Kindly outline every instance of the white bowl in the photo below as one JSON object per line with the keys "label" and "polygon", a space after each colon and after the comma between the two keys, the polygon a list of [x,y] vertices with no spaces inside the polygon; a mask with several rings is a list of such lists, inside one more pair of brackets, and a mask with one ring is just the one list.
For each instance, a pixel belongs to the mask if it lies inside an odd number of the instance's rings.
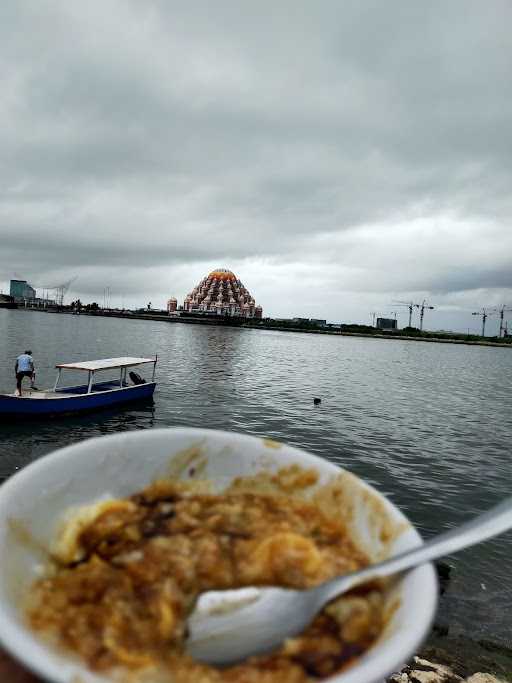
{"label": "white bowl", "polygon": [[[252,475],[262,470],[274,470],[293,463],[318,470],[321,485],[342,476],[353,512],[351,516],[352,532],[374,560],[385,555],[392,555],[418,545],[422,539],[399,510],[371,487],[328,461],[295,448],[251,436],[203,429],[176,428],[135,431],[87,440],[51,453],[28,466],[7,481],[0,489],[0,642],[15,657],[37,674],[55,683],[70,683],[76,680],[86,683],[97,683],[108,679],[91,673],[75,660],[52,651],[34,636],[23,622],[20,603],[27,588],[36,577],[43,557],[37,546],[48,547],[63,513],[71,507],[90,503],[106,495],[124,498],[170,472],[185,478],[193,474],[193,464],[198,477],[210,479],[218,489],[224,488],[234,477]],[[397,605],[384,632],[375,645],[348,670],[329,679],[338,683],[373,683],[396,671],[414,652],[428,632],[435,612],[437,600],[437,581],[431,564],[413,569],[387,596],[388,605]],[[386,542],[381,531],[399,527],[401,531]]]}

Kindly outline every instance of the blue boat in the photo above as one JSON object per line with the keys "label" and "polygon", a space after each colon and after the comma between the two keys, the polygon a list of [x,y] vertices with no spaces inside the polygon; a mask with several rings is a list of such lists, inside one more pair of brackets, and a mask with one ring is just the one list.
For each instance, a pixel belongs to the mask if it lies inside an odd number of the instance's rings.
{"label": "blue boat", "polygon": [[[148,400],[152,398],[156,385],[155,376],[157,357],[151,358],[123,357],[55,365],[58,371],[54,387],[46,390],[37,390],[33,388],[23,391],[21,397],[14,394],[0,394],[0,418],[35,417],[58,416],[92,411],[136,401]],[[63,370],[88,372],[88,380],[86,384],[64,387],[59,386]],[[120,370],[118,380],[95,382],[96,373],[104,370]],[[151,380],[145,380],[139,374],[127,369],[146,364],[153,364]]]}

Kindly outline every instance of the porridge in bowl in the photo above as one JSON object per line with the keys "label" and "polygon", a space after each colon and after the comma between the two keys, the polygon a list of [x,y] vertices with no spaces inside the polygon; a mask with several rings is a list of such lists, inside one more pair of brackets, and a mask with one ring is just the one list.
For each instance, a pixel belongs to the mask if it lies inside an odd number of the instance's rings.
{"label": "porridge in bowl", "polygon": [[30,628],[60,649],[77,655],[90,669],[121,680],[185,683],[253,683],[301,683],[324,679],[350,666],[377,640],[386,623],[383,590],[379,584],[363,586],[329,603],[301,635],[287,640],[276,650],[223,669],[196,662],[186,652],[186,623],[199,595],[205,591],[269,585],[302,589],[312,587],[335,576],[361,568],[370,562],[349,533],[344,519],[328,512],[321,489],[313,493],[317,478],[316,471],[292,465],[275,473],[236,478],[221,494],[212,492],[207,482],[161,479],[127,498],[99,502],[73,511],[58,535],[52,553],[53,561],[43,577],[34,583],[25,611]]}

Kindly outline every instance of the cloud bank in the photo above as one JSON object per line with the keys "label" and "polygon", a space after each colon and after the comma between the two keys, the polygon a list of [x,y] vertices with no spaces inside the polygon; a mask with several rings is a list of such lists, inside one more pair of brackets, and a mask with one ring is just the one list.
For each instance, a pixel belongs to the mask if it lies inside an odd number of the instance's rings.
{"label": "cloud bank", "polygon": [[7,0],[0,5],[0,146],[0,278],[4,291],[16,273],[42,288],[77,276],[70,295],[101,302],[105,287],[110,287],[112,304],[164,306],[169,295],[181,298],[213,267],[228,267],[238,274],[268,315],[316,317],[367,322],[371,312],[386,313],[395,299],[428,299],[436,308],[426,319],[427,328],[479,329],[478,319],[468,314],[482,306],[512,303],[512,149],[512,5],[506,0],[409,3],[284,1],[280,3],[194,2],[93,0],[85,6],[58,0],[27,3]]}

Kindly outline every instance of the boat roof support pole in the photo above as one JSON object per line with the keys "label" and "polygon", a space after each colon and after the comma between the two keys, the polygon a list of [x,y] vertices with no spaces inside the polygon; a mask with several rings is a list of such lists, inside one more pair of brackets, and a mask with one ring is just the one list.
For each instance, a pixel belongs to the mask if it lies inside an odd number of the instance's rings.
{"label": "boat roof support pole", "polygon": [[152,382],[156,381],[155,380],[156,367],[157,359],[157,355],[155,355],[155,359],[153,363],[153,369],[152,378]]}
{"label": "boat roof support pole", "polygon": [[121,389],[123,385],[123,375],[125,368],[123,368],[121,367],[120,372],[120,374],[119,385]]}
{"label": "boat roof support pole", "polygon": [[61,374],[62,369],[60,368],[59,367],[58,371],[54,386],[53,390],[54,392],[56,391],[60,380]]}
{"label": "boat roof support pole", "polygon": [[88,389],[87,394],[91,393],[93,377],[94,375],[94,371],[89,371]]}

